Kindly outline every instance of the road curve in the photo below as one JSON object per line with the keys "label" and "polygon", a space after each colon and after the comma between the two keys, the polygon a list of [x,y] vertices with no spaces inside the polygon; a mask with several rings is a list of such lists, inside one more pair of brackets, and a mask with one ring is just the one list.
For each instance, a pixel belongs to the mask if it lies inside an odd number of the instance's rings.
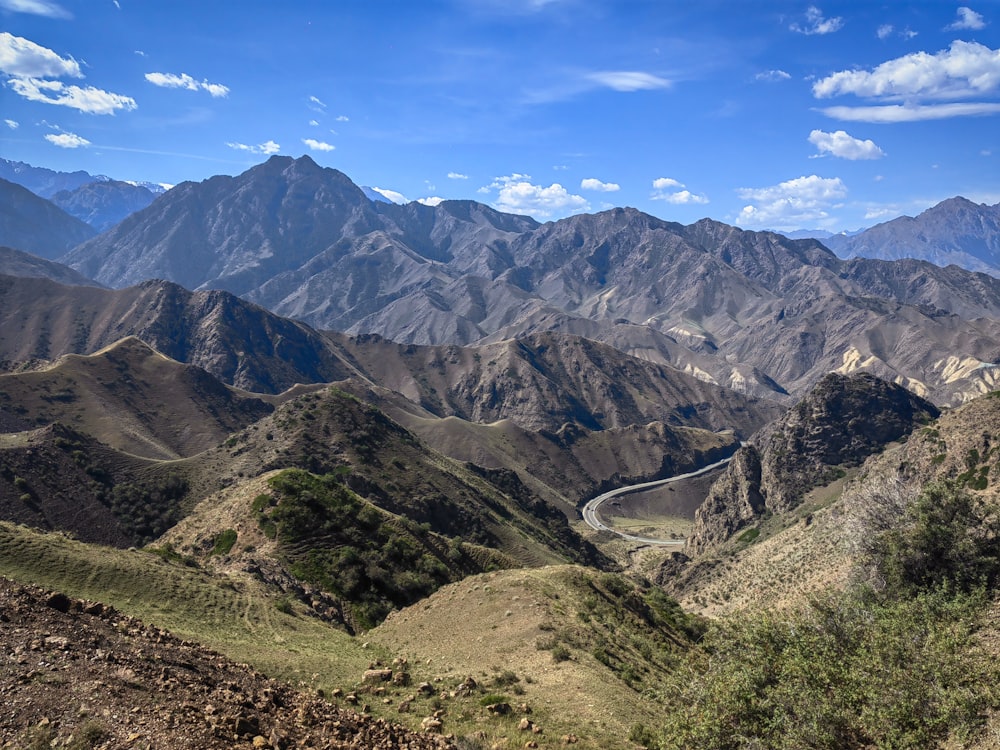
{"label": "road curve", "polygon": [[609,531],[627,540],[646,544],[666,546],[680,546],[685,543],[685,539],[664,540],[633,535],[618,531],[608,526],[601,521],[598,515],[598,510],[603,503],[614,497],[639,491],[682,480],[696,477],[728,464],[732,458],[731,456],[694,471],[659,480],[624,486],[599,495],[586,503],[582,510],[583,520],[592,528],[598,531]]}

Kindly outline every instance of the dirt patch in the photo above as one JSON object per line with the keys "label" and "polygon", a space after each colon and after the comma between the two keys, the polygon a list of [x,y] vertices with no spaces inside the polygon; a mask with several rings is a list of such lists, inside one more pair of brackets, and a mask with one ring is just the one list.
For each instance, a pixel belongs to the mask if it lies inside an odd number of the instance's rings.
{"label": "dirt patch", "polygon": [[32,587],[23,587],[0,577],[0,734],[4,750],[54,746],[75,748],[212,750],[216,748],[250,747],[279,750],[292,747],[445,749],[455,747],[443,737],[411,732],[378,719],[341,708],[323,698],[297,691],[209,650],[127,616],[107,606]]}

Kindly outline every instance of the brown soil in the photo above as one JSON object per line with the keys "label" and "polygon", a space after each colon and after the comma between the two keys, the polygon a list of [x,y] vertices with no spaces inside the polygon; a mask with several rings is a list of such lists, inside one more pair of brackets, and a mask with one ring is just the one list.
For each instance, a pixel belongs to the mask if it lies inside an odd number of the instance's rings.
{"label": "brown soil", "polygon": [[61,594],[21,586],[0,577],[0,736],[4,750],[57,747],[75,748],[208,750],[216,748],[376,748],[441,749],[455,747],[446,738],[407,730],[337,706],[319,696],[302,693],[215,653],[124,615],[105,605],[68,598]]}

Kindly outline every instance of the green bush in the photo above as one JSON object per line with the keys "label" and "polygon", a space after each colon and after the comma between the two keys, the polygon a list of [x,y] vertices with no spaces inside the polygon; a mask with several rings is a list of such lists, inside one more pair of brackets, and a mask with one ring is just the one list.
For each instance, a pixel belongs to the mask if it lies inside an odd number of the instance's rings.
{"label": "green bush", "polygon": [[211,555],[224,555],[229,553],[237,540],[237,532],[233,529],[227,529],[220,533],[215,542]]}

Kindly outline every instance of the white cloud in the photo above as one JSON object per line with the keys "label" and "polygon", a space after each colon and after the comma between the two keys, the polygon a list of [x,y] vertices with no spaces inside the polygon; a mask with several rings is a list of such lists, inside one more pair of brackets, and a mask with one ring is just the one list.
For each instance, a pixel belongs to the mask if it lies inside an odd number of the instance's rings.
{"label": "white cloud", "polygon": [[821,110],[828,117],[844,121],[874,123],[891,123],[925,121],[964,116],[978,116],[991,115],[1000,113],[1000,103],[971,102],[931,105],[893,105],[852,107],[848,106],[838,106],[825,108]]}
{"label": "white cloud", "polygon": [[91,142],[86,139],[73,133],[61,133],[57,134],[47,134],[43,137],[51,143],[62,148],[72,149],[89,146]]}
{"label": "white cloud", "polygon": [[36,78],[59,77],[67,76],[77,78],[84,77],[79,65],[74,59],[61,57],[56,53],[25,38],[16,36],[7,32],[0,32],[0,71],[16,77]]}
{"label": "white cloud", "polygon": [[327,152],[335,150],[335,146],[331,144],[313,139],[309,138],[301,140],[308,148],[314,151],[322,151]]}
{"label": "white cloud", "polygon": [[653,180],[652,184],[654,191],[650,196],[650,200],[657,200],[677,205],[694,204],[709,204],[709,199],[703,195],[691,193],[684,184],[672,178],[661,177]]}
{"label": "white cloud", "polygon": [[20,124],[16,121],[11,119],[5,119],[4,122],[7,126],[9,128],[13,130],[18,128]]}
{"label": "white cloud", "polygon": [[813,86],[814,97],[825,98],[842,94],[852,94],[862,97],[896,100],[916,97],[934,99],[951,99],[988,94],[996,91],[1000,85],[1000,50],[993,50],[981,44],[956,40],[950,47],[935,54],[917,52],[882,63],[871,71],[855,70],[837,72],[818,81]]}
{"label": "white cloud", "polygon": [[376,187],[372,187],[372,190],[380,194],[394,203],[399,204],[404,204],[409,203],[409,200],[402,194],[397,191]]}
{"label": "white cloud", "polygon": [[631,92],[641,90],[649,90],[666,88],[672,85],[670,81],[652,74],[638,71],[604,71],[587,74],[587,79],[600,85],[608,87],[620,92]]}
{"label": "white cloud", "polygon": [[145,74],[145,79],[156,86],[168,88],[181,88],[194,91],[202,90],[206,91],[214,98],[226,97],[229,92],[229,88],[221,84],[210,83],[206,80],[199,82],[186,73],[179,74],[154,72]]}
{"label": "white cloud", "polygon": [[569,193],[560,183],[554,183],[547,187],[533,184],[529,175],[515,173],[511,175],[496,178],[491,185],[480,190],[486,192],[494,189],[499,191],[495,205],[499,210],[512,213],[525,214],[544,219],[563,216],[589,210],[590,206],[586,199],[581,196]]}
{"label": "white cloud", "polygon": [[816,129],[811,132],[808,138],[809,142],[816,146],[819,152],[816,156],[822,156],[828,154],[850,160],[871,160],[880,158],[885,155],[881,148],[871,140],[861,140],[851,136],[842,129],[831,133]]}
{"label": "white cloud", "polygon": [[344,115],[339,115],[334,119],[338,122],[348,122],[350,118],[348,116]]}
{"label": "white cloud", "polygon": [[281,146],[273,140],[269,140],[264,143],[257,145],[249,145],[236,142],[229,142],[225,145],[235,150],[244,151],[255,154],[272,155],[279,153]]}
{"label": "white cloud", "polygon": [[71,13],[56,3],[49,0],[0,0],[0,8],[8,11],[25,13],[43,16],[58,19],[70,19],[73,17]]}
{"label": "white cloud", "polygon": [[676,187],[681,188],[685,186],[680,182],[672,178],[662,177],[653,180],[652,185],[655,190],[664,190]]}
{"label": "white cloud", "polygon": [[32,78],[11,78],[7,84],[18,94],[28,100],[69,107],[88,114],[113,114],[118,110],[132,111],[137,107],[135,100],[129,97],[91,87],[82,88],[74,85],[69,86],[57,81],[49,81]]}
{"label": "white cloud", "polygon": [[308,124],[312,127],[318,127],[320,123],[317,120],[313,119],[314,120],[310,120]]}
{"label": "white cloud", "polygon": [[839,178],[822,178],[816,175],[798,177],[770,187],[760,188],[741,188],[737,192],[741,199],[754,202],[742,208],[736,220],[737,225],[788,231],[793,229],[812,228],[828,223],[830,218],[828,210],[837,206],[837,201],[847,196],[847,188]]}
{"label": "white cloud", "polygon": [[438,205],[446,199],[440,197],[434,196],[432,197],[421,198],[416,201],[424,205],[433,207]]}
{"label": "white cloud", "polygon": [[651,196],[651,200],[661,200],[668,203],[677,205],[696,204],[705,204],[709,203],[709,199],[705,195],[694,194],[685,189],[671,193],[665,193],[655,194]]}
{"label": "white cloud", "polygon": [[983,16],[969,8],[964,6],[957,9],[957,19],[951,24],[945,27],[946,30],[978,30],[982,29],[986,26]]}
{"label": "white cloud", "polygon": [[460,173],[454,172],[450,172],[446,175],[449,179],[458,180],[465,180],[469,179],[468,175]]}
{"label": "white cloud", "polygon": [[314,109],[318,109],[320,111],[325,110],[327,105],[315,96],[310,96],[309,99],[310,107]]}
{"label": "white cloud", "polygon": [[777,69],[757,73],[754,80],[772,82],[787,80],[791,78],[790,74],[783,70]]}
{"label": "white cloud", "polygon": [[884,23],[875,31],[875,35],[880,39],[888,39],[892,35],[892,31],[893,27],[891,23]]}
{"label": "white cloud", "polygon": [[580,188],[586,190],[590,190],[604,192],[615,192],[620,190],[620,185],[616,183],[607,183],[595,178],[586,178],[581,181]]}
{"label": "white cloud", "polygon": [[805,17],[805,24],[794,23],[789,26],[789,30],[799,33],[809,35],[823,35],[835,32],[841,29],[843,25],[843,20],[840,16],[828,19],[824,18],[821,10],[815,6],[811,6],[806,10]]}

